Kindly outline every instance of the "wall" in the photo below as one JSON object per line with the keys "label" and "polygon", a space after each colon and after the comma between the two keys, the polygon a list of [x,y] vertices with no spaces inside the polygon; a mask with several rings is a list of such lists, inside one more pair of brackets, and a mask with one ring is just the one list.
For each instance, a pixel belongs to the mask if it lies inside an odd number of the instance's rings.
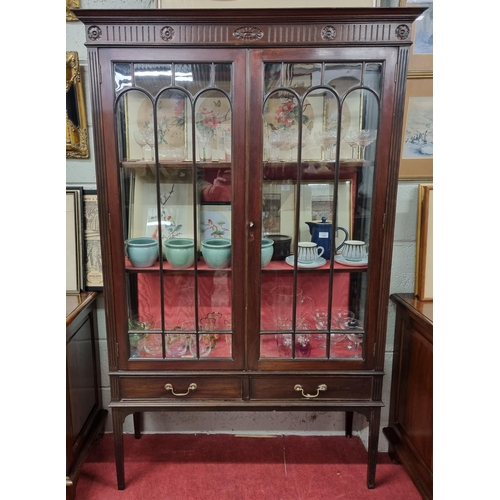
{"label": "wall", "polygon": [[[342,413],[329,414],[323,412],[183,412],[168,414],[159,412],[144,414],[144,433],[182,432],[212,433],[297,434],[344,434],[344,417]],[[399,182],[397,212],[391,282],[391,292],[413,292],[416,239],[417,182]],[[66,185],[82,186],[86,189],[95,189],[95,168],[93,154],[93,135],[87,67],[87,55],[85,46],[83,25],[79,22],[66,23],[66,50],[78,51],[84,79],[85,98],[89,128],[91,155],[90,159],[66,161]],[[389,302],[389,316],[385,363],[386,374],[383,387],[383,400],[386,405],[382,412],[381,428],[387,426],[390,396],[390,376],[392,365],[395,308]],[[104,405],[108,405],[110,401],[104,304],[101,296],[98,303],[99,338]],[[81,8],[151,8],[155,0],[81,0]],[[367,446],[367,425],[363,416],[355,415],[354,425],[355,431]],[[214,0],[215,7],[229,7],[244,0],[236,0],[235,2]],[[387,451],[387,442],[381,431],[379,446],[379,451]],[[128,434],[133,432],[131,415],[125,421],[124,429]],[[354,5],[353,1],[342,2],[327,0],[329,6]],[[175,5],[195,4],[196,0],[176,0]],[[106,432],[112,432],[112,423],[109,415],[106,424]],[[392,5],[395,0],[388,0],[387,4]],[[208,0],[202,0],[206,6]]]}

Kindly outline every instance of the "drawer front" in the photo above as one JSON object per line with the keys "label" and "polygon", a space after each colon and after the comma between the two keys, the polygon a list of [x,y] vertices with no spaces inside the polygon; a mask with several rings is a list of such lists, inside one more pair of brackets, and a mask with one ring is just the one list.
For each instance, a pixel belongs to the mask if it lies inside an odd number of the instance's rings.
{"label": "drawer front", "polygon": [[240,377],[227,378],[211,377],[189,376],[180,377],[170,376],[163,377],[120,377],[120,394],[122,399],[236,399],[241,399],[242,395],[242,386]]}
{"label": "drawer front", "polygon": [[324,400],[372,400],[372,378],[351,376],[347,377],[333,377],[323,376],[311,377],[296,375],[291,375],[284,377],[265,377],[253,378],[250,383],[251,393],[251,399],[256,400],[301,400],[305,401]]}

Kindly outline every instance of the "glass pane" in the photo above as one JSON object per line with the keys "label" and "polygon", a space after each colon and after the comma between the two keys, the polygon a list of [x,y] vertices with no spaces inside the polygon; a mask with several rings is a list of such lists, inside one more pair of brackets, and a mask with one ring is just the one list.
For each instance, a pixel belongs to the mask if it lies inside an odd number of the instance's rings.
{"label": "glass pane", "polygon": [[[262,228],[261,331],[261,358],[363,358],[363,350],[368,254],[379,113],[379,96],[382,66],[378,63],[276,63],[265,65],[264,88],[268,93],[263,97],[264,147],[262,206]],[[311,84],[322,86],[310,91]]]}
{"label": "glass pane", "polygon": [[174,85],[184,88],[194,97],[198,92],[211,85],[212,69],[212,64],[181,64],[177,63],[175,66]]}
{"label": "glass pane", "polygon": [[126,88],[130,87],[132,84],[132,65],[129,63],[118,63],[114,65],[115,85],[115,92],[117,93]]}
{"label": "glass pane", "polygon": [[[231,207],[232,107],[230,99],[232,64],[180,64],[167,62],[163,64],[133,64],[134,74],[126,73],[133,65],[116,65],[116,82],[126,80],[133,89],[119,96],[117,103],[117,127],[119,131],[121,198],[123,205],[123,233],[125,237],[126,257],[125,261],[129,317],[129,359],[149,358],[171,360],[231,359],[233,346],[231,287]],[[207,137],[206,144],[199,140]]]}
{"label": "glass pane", "polygon": [[284,86],[292,88],[300,94],[304,93],[312,86],[321,85],[321,73],[322,65],[319,63],[307,64],[309,63],[295,63],[293,64],[288,64],[284,65]]}
{"label": "glass pane", "polygon": [[230,64],[215,64],[215,83],[216,87],[220,89],[230,96],[231,94],[231,80],[232,82],[231,73],[232,68]]}
{"label": "glass pane", "polygon": [[138,63],[134,65],[134,72],[135,86],[146,90],[154,96],[164,87],[171,85],[172,79],[172,72],[170,64],[148,64]]}

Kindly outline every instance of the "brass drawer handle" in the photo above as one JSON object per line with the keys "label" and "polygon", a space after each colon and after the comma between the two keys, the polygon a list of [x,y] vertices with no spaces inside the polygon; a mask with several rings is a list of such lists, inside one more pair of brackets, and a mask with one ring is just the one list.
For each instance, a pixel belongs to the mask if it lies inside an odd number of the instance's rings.
{"label": "brass drawer handle", "polygon": [[191,383],[188,388],[187,392],[180,394],[182,393],[178,393],[174,392],[174,388],[173,388],[172,384],[168,383],[165,385],[165,389],[168,391],[170,390],[174,396],[178,396],[180,397],[188,395],[191,390],[193,390],[193,391],[197,389],[197,384],[195,383]]}
{"label": "brass drawer handle", "polygon": [[302,392],[302,396],[306,398],[314,398],[318,397],[319,393],[322,391],[326,391],[327,389],[327,385],[325,384],[320,384],[317,388],[317,393],[313,395],[309,394],[305,394],[303,388],[300,384],[296,384],[294,387],[295,392],[296,391],[300,391]]}

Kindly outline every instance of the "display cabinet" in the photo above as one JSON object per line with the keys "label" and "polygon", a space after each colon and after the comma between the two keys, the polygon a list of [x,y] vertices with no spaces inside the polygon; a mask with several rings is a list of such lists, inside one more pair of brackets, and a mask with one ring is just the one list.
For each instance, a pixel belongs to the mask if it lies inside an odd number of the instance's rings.
{"label": "display cabinet", "polygon": [[84,292],[77,294],[66,294],[66,496],[67,500],[74,500],[76,493],[76,489],[81,469],[92,444],[99,435],[103,432],[107,411],[102,408],[99,355],[97,325],[97,292]]}
{"label": "display cabinet", "polygon": [[425,500],[432,500],[433,496],[433,302],[419,300],[412,294],[394,294],[390,297],[396,306],[396,319],[389,424],[382,430],[389,442],[389,454],[394,462],[401,463]]}
{"label": "display cabinet", "polygon": [[130,413],[138,424],[141,412],[196,410],[307,410],[338,411],[364,414],[369,426],[367,485],[373,489],[379,433],[387,312],[404,93],[412,23],[424,8],[387,9],[189,10],[79,10],[74,12],[85,25],[92,93],[92,109],[103,257],[112,411],[119,490],[125,488],[123,422]]}

